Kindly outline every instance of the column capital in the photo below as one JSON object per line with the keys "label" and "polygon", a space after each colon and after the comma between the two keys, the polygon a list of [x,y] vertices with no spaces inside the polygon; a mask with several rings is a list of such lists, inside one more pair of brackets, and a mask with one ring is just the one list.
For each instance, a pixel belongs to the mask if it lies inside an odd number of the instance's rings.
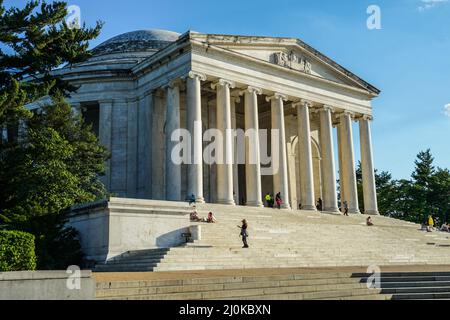
{"label": "column capital", "polygon": [[211,88],[214,90],[219,86],[226,86],[231,89],[235,88],[235,82],[230,80],[223,79],[219,79],[219,80],[211,84]]}
{"label": "column capital", "polygon": [[273,100],[280,100],[280,99],[284,101],[287,101],[288,100],[286,95],[279,93],[275,93],[274,95],[266,97],[266,101],[269,102],[271,102]]}
{"label": "column capital", "polygon": [[240,91],[239,94],[241,96],[248,92],[251,93],[256,93],[257,95],[261,95],[262,93],[262,89],[261,89],[253,86],[249,86],[244,90]]}
{"label": "column capital", "polygon": [[327,112],[329,111],[331,113],[335,113],[335,108],[329,105],[323,105],[323,106],[316,108],[312,110],[312,113]]}
{"label": "column capital", "polygon": [[373,121],[374,119],[372,115],[364,114],[363,114],[357,118],[360,122],[361,120],[365,121]]}
{"label": "column capital", "polygon": [[236,103],[240,103],[241,101],[241,97],[238,95],[239,96],[231,95],[231,101]]}
{"label": "column capital", "polygon": [[291,105],[291,107],[295,109],[296,108],[299,106],[304,106],[309,108],[310,109],[312,108],[313,104],[313,102],[309,100],[304,99],[300,99],[300,100],[292,102]]}
{"label": "column capital", "polygon": [[355,113],[351,111],[347,110],[344,110],[344,111],[338,114],[337,117],[339,118],[343,117],[348,116],[352,119],[356,118],[355,117]]}
{"label": "column capital", "polygon": [[185,78],[198,79],[201,81],[206,81],[207,77],[205,74],[197,72],[191,71],[190,71]]}
{"label": "column capital", "polygon": [[178,78],[171,80],[166,84],[162,86],[162,89],[173,89],[176,87],[178,87],[181,91],[184,87],[184,82],[182,78]]}

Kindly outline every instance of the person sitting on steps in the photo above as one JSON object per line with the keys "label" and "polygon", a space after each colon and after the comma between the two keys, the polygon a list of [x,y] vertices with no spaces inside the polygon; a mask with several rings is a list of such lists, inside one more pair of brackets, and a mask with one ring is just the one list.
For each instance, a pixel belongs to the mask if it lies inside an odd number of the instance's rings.
{"label": "person sitting on steps", "polygon": [[372,223],[372,218],[369,216],[366,221],[367,226],[374,226],[373,221]]}
{"label": "person sitting on steps", "polygon": [[193,210],[194,210],[190,215],[190,220],[195,222],[199,222],[203,220],[198,216],[198,213],[196,209],[196,206],[193,206]]}
{"label": "person sitting on steps", "polygon": [[217,219],[215,217],[212,212],[209,212],[208,214],[207,223],[217,223]]}

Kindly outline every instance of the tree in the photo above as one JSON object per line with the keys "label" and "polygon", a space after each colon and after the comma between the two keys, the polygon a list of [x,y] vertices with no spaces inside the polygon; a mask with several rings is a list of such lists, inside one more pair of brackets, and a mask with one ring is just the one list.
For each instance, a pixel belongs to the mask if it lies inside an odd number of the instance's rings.
{"label": "tree", "polygon": [[[74,115],[63,98],[78,89],[55,75],[53,71],[57,68],[84,61],[92,55],[88,49],[89,41],[97,37],[103,24],[99,22],[94,28],[70,29],[64,21],[67,14],[67,3],[58,1],[48,4],[44,1],[31,1],[22,9],[16,8],[6,9],[0,0],[0,76],[0,129],[8,128],[8,136],[6,141],[0,136],[0,227],[26,231],[36,236],[36,250],[39,269],[65,268],[70,264],[79,264],[82,256],[76,231],[65,226],[64,210],[73,204],[95,200],[105,196],[105,189],[98,177],[104,172],[104,164],[107,158],[106,150],[98,144],[98,140],[79,116]],[[40,99],[46,96],[52,97],[52,103],[34,114],[25,108],[26,104]],[[22,130],[17,130],[20,121]]]}
{"label": "tree", "polygon": [[[375,170],[375,180],[377,191],[378,207],[380,214],[385,215],[392,214],[395,210],[395,181],[392,180],[392,176],[389,172],[385,171],[380,172],[380,174],[378,170]],[[357,184],[358,198],[361,212],[365,212],[364,201],[363,185],[362,176],[362,167],[361,162],[358,162],[356,172]]]}
{"label": "tree", "polygon": [[0,49],[0,125],[14,125],[19,118],[32,116],[24,107],[26,104],[37,100],[48,94],[52,95],[58,91],[66,93],[73,92],[76,88],[52,73],[56,68],[84,61],[90,57],[92,53],[88,50],[89,40],[95,39],[99,35],[102,25],[101,21],[93,28],[86,28],[84,24],[81,29],[72,29],[64,22],[67,14],[67,6],[65,2],[58,1],[48,4],[44,1],[31,1],[22,9],[13,7],[7,10],[3,4],[3,0],[0,0],[0,42],[3,49]]}

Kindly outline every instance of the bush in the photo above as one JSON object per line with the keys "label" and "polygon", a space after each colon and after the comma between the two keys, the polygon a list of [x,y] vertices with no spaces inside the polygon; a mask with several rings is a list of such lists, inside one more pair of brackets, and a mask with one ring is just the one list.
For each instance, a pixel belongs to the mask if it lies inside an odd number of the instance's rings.
{"label": "bush", "polygon": [[35,241],[35,237],[31,234],[18,231],[4,231],[0,230],[0,272],[13,271],[31,271],[36,269]]}

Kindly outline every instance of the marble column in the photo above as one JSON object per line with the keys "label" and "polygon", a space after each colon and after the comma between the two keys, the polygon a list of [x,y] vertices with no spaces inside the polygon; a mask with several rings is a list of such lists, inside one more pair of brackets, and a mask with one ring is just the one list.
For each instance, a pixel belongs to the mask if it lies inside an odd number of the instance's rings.
{"label": "marble column", "polygon": [[349,213],[356,214],[360,214],[358,199],[356,175],[354,151],[353,144],[352,121],[353,113],[346,111],[340,115],[341,136],[342,158],[343,167],[345,196],[344,201],[348,202]]}
{"label": "marble column", "polygon": [[322,177],[323,211],[335,213],[339,212],[337,201],[336,179],[334,153],[333,139],[332,128],[333,130],[332,122],[332,116],[333,108],[325,105],[320,111],[320,140],[322,164],[321,166],[322,172]]}
{"label": "marble column", "polygon": [[377,200],[377,194],[375,178],[373,155],[370,120],[371,122],[373,117],[365,115],[359,119],[360,136],[361,154],[362,176],[363,184],[364,206],[364,213],[370,215],[379,215]]}
{"label": "marble column", "polygon": [[337,126],[338,152],[339,170],[339,176],[340,198],[341,210],[343,213],[344,209],[344,202],[347,197],[346,198],[345,187],[345,167],[343,161],[342,141],[342,127],[339,123]]}
{"label": "marble column", "polygon": [[290,209],[288,181],[288,172],[287,159],[286,140],[284,106],[284,102],[288,98],[281,94],[277,93],[273,96],[265,99],[271,103],[272,130],[279,130],[278,138],[279,136],[278,142],[273,139],[271,140],[272,162],[274,153],[274,152],[278,152],[278,164],[272,163],[272,166],[278,167],[278,172],[274,172],[274,194],[280,192],[283,201],[282,208],[285,209]]}
{"label": "marble column", "polygon": [[[233,134],[232,138],[233,152],[233,185],[234,201],[237,206],[240,202],[239,181],[238,158],[238,152],[236,136]],[[232,129],[235,130],[237,129],[236,106],[236,104],[240,102],[240,98],[232,96],[231,98],[231,102],[230,106],[231,110],[231,119]]]}
{"label": "marble column", "polygon": [[206,76],[195,72],[190,72],[186,80],[187,98],[186,96],[187,112],[187,127],[192,137],[191,148],[191,163],[188,167],[188,195],[195,195],[196,201],[199,203],[204,203],[203,188],[203,144],[202,119],[201,96],[201,81],[206,81]]}
{"label": "marble column", "polygon": [[166,157],[165,155],[166,167],[166,181],[165,185],[166,189],[166,200],[173,201],[181,201],[181,165],[172,159],[172,151],[178,142],[172,140],[172,133],[178,129],[180,129],[180,87],[181,83],[178,81],[172,81],[166,88],[166,113],[165,136],[165,149]]}
{"label": "marble column", "polygon": [[300,166],[299,170],[300,178],[300,201],[302,205],[302,210],[307,210],[316,211],[314,188],[314,176],[313,172],[312,149],[310,121],[310,111],[311,103],[303,99],[301,102],[294,104],[297,108],[298,134],[299,156],[299,160]]}
{"label": "marble column", "polygon": [[[104,146],[110,153],[112,150],[112,124],[113,100],[102,100],[98,102],[99,104],[99,140],[100,144]],[[111,160],[107,160],[105,174],[101,179],[108,191],[111,191]]]}
{"label": "marble column", "polygon": [[261,89],[249,86],[248,88],[240,93],[245,95],[245,119],[246,141],[246,184],[247,198],[246,200],[247,206],[263,207],[262,197],[261,174],[260,149],[259,134],[259,127],[258,96],[262,93]]}
{"label": "marble column", "polygon": [[216,83],[212,84],[213,89],[217,90],[217,100],[216,117],[217,129],[221,132],[223,139],[218,141],[217,156],[218,160],[217,167],[217,202],[220,204],[235,205],[233,194],[233,155],[231,113],[231,103],[230,88],[234,88],[234,83],[227,80],[221,79]]}

